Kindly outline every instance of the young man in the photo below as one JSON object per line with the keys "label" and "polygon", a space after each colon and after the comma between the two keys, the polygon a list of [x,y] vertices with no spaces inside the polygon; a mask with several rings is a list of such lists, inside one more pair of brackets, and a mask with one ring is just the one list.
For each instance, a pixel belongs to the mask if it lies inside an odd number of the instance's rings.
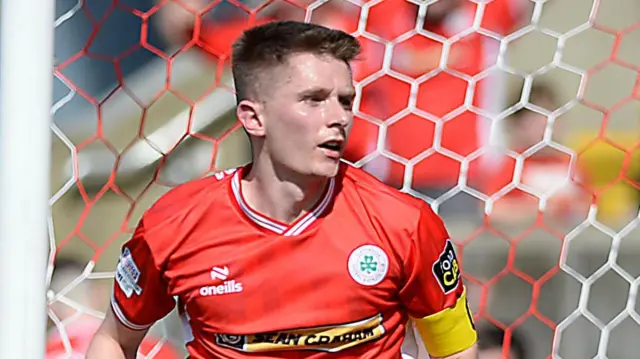
{"label": "young man", "polygon": [[426,203],[387,187],[362,171],[343,164],[340,160],[353,118],[351,110],[355,95],[350,64],[361,51],[357,40],[343,32],[301,22],[274,22],[247,30],[234,45],[232,65],[238,100],[237,115],[252,140],[253,160],[250,165],[179,186],[159,200],[144,214],[132,239],[125,244],[116,271],[112,308],[91,346],[88,358],[134,358],[138,344],[151,324],[167,315],[177,303],[193,336],[187,345],[191,358],[400,358],[406,323],[413,317],[433,358],[476,359],[476,334],[454,250],[443,224]]}
{"label": "young man", "polygon": [[[524,159],[518,182],[538,193],[549,195],[545,212],[546,222],[566,226],[577,220],[581,221],[586,217],[591,205],[591,196],[578,183],[588,184],[589,180],[583,168],[578,164],[572,164],[570,156],[547,146],[528,156]],[[524,107],[505,119],[507,134],[507,148],[520,155],[543,140],[548,120],[546,115],[525,108]],[[530,223],[539,215],[539,198],[519,188],[515,188],[499,196],[494,204],[491,216],[492,221],[520,225]],[[516,159],[503,154],[502,160],[487,177],[488,182],[487,193],[491,196],[512,182],[516,173]],[[553,111],[559,107],[560,102],[552,84],[534,83],[529,93],[529,102],[548,111]],[[553,139],[563,141],[563,129],[556,125],[553,130]],[[522,91],[515,91],[512,103],[518,102]],[[569,181],[558,187],[569,176]]]}

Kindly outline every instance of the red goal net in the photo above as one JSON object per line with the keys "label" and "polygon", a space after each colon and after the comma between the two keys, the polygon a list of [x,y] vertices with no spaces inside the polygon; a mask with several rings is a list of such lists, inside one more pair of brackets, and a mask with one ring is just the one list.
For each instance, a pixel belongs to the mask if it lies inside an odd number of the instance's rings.
{"label": "red goal net", "polygon": [[[50,231],[49,312],[49,353],[81,353],[86,343],[81,334],[103,316],[108,304],[111,281],[121,244],[127,240],[142,213],[163,193],[183,182],[246,163],[250,158],[245,136],[233,114],[235,102],[229,67],[228,47],[245,26],[278,18],[311,21],[353,33],[363,44],[363,57],[353,65],[358,94],[354,108],[355,122],[345,159],[397,188],[428,201],[443,218],[457,247],[477,324],[504,332],[504,352],[517,348],[522,340],[528,358],[634,358],[633,341],[640,336],[638,289],[640,154],[640,52],[640,9],[634,0],[464,0],[460,1],[348,0],[205,1],[201,7],[190,1],[115,0],[99,2],[58,0],[56,20],[53,170]],[[153,328],[141,351],[148,357],[168,355],[169,346],[179,351],[185,338],[178,318],[173,313]],[[194,31],[181,31],[184,18],[197,18]],[[481,340],[491,341],[491,331],[482,332]]]}

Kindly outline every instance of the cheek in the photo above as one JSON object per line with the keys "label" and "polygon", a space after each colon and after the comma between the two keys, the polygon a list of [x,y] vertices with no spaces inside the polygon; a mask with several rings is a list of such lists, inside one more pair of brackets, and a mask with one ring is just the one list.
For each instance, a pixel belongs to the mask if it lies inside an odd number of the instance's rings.
{"label": "cheek", "polygon": [[529,118],[523,119],[522,131],[523,135],[528,137],[535,136],[539,136],[543,134],[545,130],[546,126],[546,118],[529,117]]}
{"label": "cheek", "polygon": [[308,142],[309,138],[313,135],[313,122],[314,114],[308,110],[294,107],[287,110],[282,110],[276,115],[275,120],[269,123],[268,130],[269,135],[277,142],[298,143]]}

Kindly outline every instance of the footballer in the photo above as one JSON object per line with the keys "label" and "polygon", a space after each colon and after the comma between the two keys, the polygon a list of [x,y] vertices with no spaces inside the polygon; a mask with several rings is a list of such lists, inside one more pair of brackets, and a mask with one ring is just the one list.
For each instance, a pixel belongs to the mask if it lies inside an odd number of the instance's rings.
{"label": "footballer", "polygon": [[334,358],[385,359],[399,358],[409,319],[414,322],[431,358],[476,359],[476,333],[454,248],[442,221],[425,202],[386,186],[361,170],[340,161],[353,120],[352,106],[355,95],[350,64],[361,53],[357,39],[343,32],[304,22],[280,21],[249,28],[233,45],[232,68],[237,97],[237,116],[252,141],[252,163],[180,185],[161,197],[142,217],[132,238],[124,244],[116,270],[110,309],[90,346],[87,358],[135,358],[138,347],[150,326],[178,307],[190,332],[187,348],[190,358]]}

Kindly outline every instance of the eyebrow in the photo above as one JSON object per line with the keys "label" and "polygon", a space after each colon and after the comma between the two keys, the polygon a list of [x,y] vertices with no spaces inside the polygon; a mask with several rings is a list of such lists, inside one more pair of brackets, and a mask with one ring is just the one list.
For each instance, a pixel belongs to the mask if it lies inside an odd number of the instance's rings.
{"label": "eyebrow", "polygon": [[[303,98],[315,95],[328,95],[331,91],[330,89],[321,87],[315,87],[308,89],[304,90],[298,94],[302,98]],[[341,98],[354,98],[356,94],[355,89],[351,87],[349,90],[340,93],[337,95]]]}
{"label": "eyebrow", "polygon": [[321,87],[316,87],[308,89],[302,91],[298,94],[300,98],[305,98],[314,96],[319,95],[325,95],[330,94],[331,90]]}

